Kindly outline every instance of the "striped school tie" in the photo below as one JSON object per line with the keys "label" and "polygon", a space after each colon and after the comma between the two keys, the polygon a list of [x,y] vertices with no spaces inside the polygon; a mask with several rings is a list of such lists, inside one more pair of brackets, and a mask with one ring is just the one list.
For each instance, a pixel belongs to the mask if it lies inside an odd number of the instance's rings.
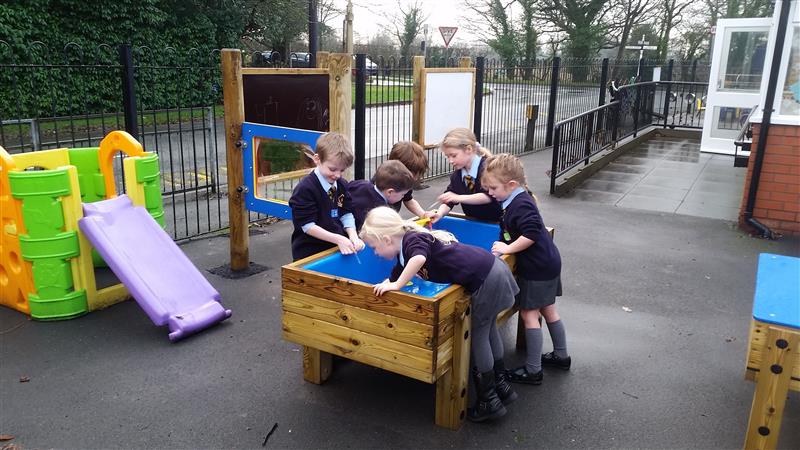
{"label": "striped school tie", "polygon": [[328,190],[327,192],[331,202],[334,202],[335,200],[336,188],[333,186],[331,186]]}
{"label": "striped school tie", "polygon": [[467,175],[464,177],[464,181],[470,193],[474,193],[475,189],[475,184],[474,179],[471,175]]}

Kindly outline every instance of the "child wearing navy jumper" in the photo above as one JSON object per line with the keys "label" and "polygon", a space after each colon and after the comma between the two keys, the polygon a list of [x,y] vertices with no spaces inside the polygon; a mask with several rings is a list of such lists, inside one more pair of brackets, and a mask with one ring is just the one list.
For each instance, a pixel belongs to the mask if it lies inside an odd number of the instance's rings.
{"label": "child wearing navy jumper", "polygon": [[364,244],[357,235],[354,218],[351,209],[351,201],[346,188],[347,182],[341,178],[344,172],[353,162],[354,157],[348,139],[340,133],[330,132],[321,136],[317,142],[314,160],[317,167],[297,184],[289,200],[294,228],[291,240],[293,261],[296,261],[336,246],[344,254],[352,254],[362,249]]}
{"label": "child wearing navy jumper", "polygon": [[426,280],[435,282],[460,284],[471,295],[472,325],[472,348],[473,362],[476,367],[475,378],[478,399],[474,408],[469,408],[466,415],[469,420],[479,422],[497,418],[507,413],[504,405],[512,402],[518,397],[508,382],[494,379],[493,363],[503,357],[503,346],[496,325],[496,315],[513,304],[515,296],[519,290],[511,272],[506,263],[481,248],[457,242],[451,233],[439,230],[430,231],[411,221],[404,221],[397,212],[388,207],[378,207],[369,212],[360,233],[363,240],[380,257],[387,259],[398,258],[390,278],[374,286],[374,293],[379,296],[389,291],[399,290],[407,284],[415,274]]}
{"label": "child wearing navy jumper", "polygon": [[355,180],[348,183],[347,188],[352,204],[352,211],[355,218],[356,229],[360,230],[368,212],[376,207],[397,204],[397,210],[404,198],[412,189],[414,181],[412,173],[399,161],[390,160],[384,162],[378,167],[372,180]]}
{"label": "child wearing navy jumper", "polygon": [[[420,145],[412,141],[398,141],[393,145],[388,157],[389,160],[396,160],[402,163],[411,173],[416,183],[421,181],[428,169],[428,160],[424,150]],[[413,190],[409,190],[400,202],[390,202],[389,206],[399,213],[402,205],[403,205],[413,214],[420,218],[430,217],[434,212],[426,212],[418,202],[413,197]]]}
{"label": "child wearing navy jumper", "polygon": [[455,170],[451,175],[449,184],[444,193],[440,195],[437,199],[441,204],[436,212],[431,218],[434,223],[447,214],[455,205],[461,203],[465,216],[488,222],[499,222],[501,211],[500,205],[492,198],[488,194],[481,184],[481,178],[484,171],[485,161],[490,153],[477,142],[473,132],[465,128],[457,128],[450,131],[440,144],[441,149]]}
{"label": "child wearing navy jumper", "polygon": [[[520,292],[517,300],[524,323],[527,348],[526,364],[506,373],[510,381],[529,384],[541,384],[543,378],[542,365],[567,370],[571,367],[571,359],[567,351],[565,328],[556,309],[555,297],[560,294],[561,256],[546,228],[533,196],[528,193],[522,164],[517,157],[507,154],[499,154],[488,157],[482,183],[491,196],[501,203],[503,210],[499,240],[492,245],[492,252],[498,255],[516,254],[516,274]],[[540,314],[545,318],[554,348],[553,352],[542,355],[542,336]]]}

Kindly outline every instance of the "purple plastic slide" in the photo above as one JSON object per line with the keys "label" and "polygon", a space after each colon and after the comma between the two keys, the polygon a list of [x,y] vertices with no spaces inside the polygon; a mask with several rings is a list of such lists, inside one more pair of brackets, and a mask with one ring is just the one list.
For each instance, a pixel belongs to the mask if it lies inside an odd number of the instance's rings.
{"label": "purple plastic slide", "polygon": [[112,199],[83,205],[84,218],[78,221],[81,230],[155,325],[162,326],[168,323],[170,340],[175,341],[222,321],[231,316],[231,311],[221,306],[219,294],[167,234],[143,207],[133,206],[131,201],[125,194]]}

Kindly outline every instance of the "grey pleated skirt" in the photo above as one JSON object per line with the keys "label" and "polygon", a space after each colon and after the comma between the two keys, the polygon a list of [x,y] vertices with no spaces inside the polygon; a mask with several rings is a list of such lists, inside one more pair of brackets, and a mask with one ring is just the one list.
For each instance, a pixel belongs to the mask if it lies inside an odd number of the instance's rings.
{"label": "grey pleated skirt", "polygon": [[514,304],[514,300],[519,290],[517,283],[511,271],[505,262],[496,257],[493,266],[480,288],[472,294],[472,316],[473,326],[477,326],[495,319],[498,313],[510,307]]}
{"label": "grey pleated skirt", "polygon": [[561,294],[561,285],[560,276],[553,279],[544,281],[536,280],[528,280],[521,278],[517,279],[520,291],[516,299],[516,303],[519,308],[524,310],[539,309],[555,303],[556,296]]}

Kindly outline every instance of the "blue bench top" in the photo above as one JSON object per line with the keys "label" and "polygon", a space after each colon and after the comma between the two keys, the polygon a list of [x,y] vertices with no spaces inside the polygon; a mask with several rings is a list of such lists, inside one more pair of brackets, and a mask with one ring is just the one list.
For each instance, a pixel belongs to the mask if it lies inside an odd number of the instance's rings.
{"label": "blue bench top", "polygon": [[753,311],[753,318],[763,322],[800,329],[800,258],[766,253],[759,255]]}

